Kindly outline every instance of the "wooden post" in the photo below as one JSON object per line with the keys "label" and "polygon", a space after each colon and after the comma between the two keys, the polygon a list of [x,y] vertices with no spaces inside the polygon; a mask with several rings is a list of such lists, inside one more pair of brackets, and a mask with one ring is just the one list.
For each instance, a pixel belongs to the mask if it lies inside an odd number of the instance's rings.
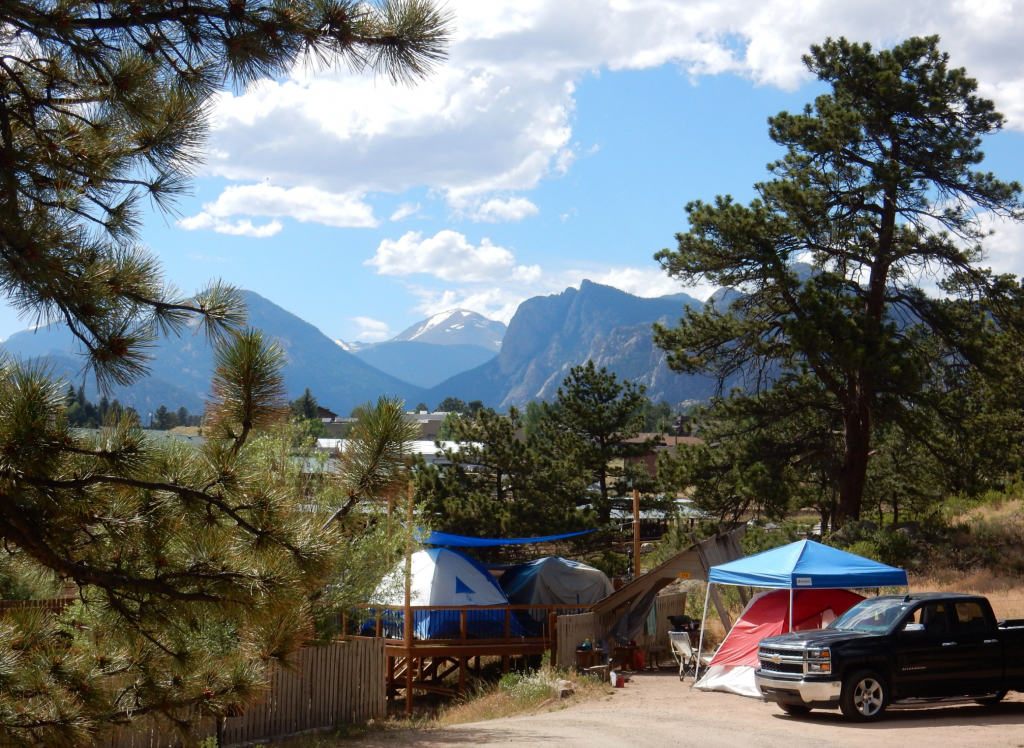
{"label": "wooden post", "polygon": [[460,615],[460,643],[465,644],[467,640],[467,612],[464,608],[459,611]]}
{"label": "wooden post", "polygon": [[408,486],[407,511],[406,545],[405,582],[404,609],[404,645],[406,652],[406,716],[411,718],[413,710],[413,613],[411,605],[412,544],[412,539],[414,515],[414,505],[413,484],[411,479]]}
{"label": "wooden post", "polygon": [[549,612],[548,621],[548,626],[550,646],[550,658],[551,666],[555,668],[558,664],[557,659],[557,612],[553,609]]}
{"label": "wooden post", "polygon": [[634,517],[633,530],[634,562],[634,579],[639,579],[641,575],[641,550],[640,527],[640,494],[638,489],[633,488],[633,513]]}

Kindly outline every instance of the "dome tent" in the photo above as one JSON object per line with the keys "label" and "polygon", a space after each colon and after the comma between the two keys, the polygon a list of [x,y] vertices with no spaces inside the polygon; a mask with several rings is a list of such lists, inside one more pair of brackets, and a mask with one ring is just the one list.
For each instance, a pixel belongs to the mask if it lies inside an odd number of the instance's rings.
{"label": "dome tent", "polygon": [[827,625],[863,599],[861,595],[840,589],[802,589],[794,591],[792,612],[793,624],[790,629],[789,591],[773,590],[759,593],[753,597],[731,629],[703,675],[694,687],[701,690],[723,691],[760,699],[761,695],[755,683],[754,672],[758,665],[758,645],[762,639],[783,633],[788,630],[799,631],[820,628]]}
{"label": "dome tent", "polygon": [[[496,580],[484,566],[464,553],[446,548],[432,548],[413,553],[411,561],[411,605],[416,606],[479,606],[508,605],[508,599]],[[414,611],[414,636],[419,639],[457,638],[460,630],[460,615],[458,611],[433,610],[427,611]],[[467,635],[472,638],[499,638],[505,635],[505,611],[498,609],[479,610],[467,613]],[[374,596],[375,602],[391,605],[404,605],[404,584],[405,568],[403,562],[382,582]],[[402,611],[390,611],[384,616],[389,635],[401,635]],[[522,636],[524,632],[513,617],[511,635]]]}
{"label": "dome tent", "polygon": [[591,566],[556,556],[552,556],[505,568],[499,583],[512,604],[556,604],[567,605],[576,604],[587,605],[603,599],[614,591],[612,583],[604,573]]}

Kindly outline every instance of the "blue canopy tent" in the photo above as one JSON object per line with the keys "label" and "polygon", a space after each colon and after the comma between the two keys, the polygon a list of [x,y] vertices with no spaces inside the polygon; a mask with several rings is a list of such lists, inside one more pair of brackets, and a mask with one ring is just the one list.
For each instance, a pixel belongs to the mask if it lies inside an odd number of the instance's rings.
{"label": "blue canopy tent", "polygon": [[720,584],[780,589],[788,589],[790,593],[789,627],[792,631],[793,589],[850,589],[897,586],[909,588],[906,571],[809,540],[804,540],[710,568],[698,652],[698,661],[702,650],[704,626],[712,584]]}

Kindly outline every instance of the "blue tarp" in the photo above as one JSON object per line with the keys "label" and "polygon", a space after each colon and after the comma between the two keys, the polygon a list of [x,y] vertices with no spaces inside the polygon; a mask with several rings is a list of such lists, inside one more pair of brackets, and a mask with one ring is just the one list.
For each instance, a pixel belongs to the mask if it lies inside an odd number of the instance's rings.
{"label": "blue tarp", "polygon": [[574,537],[597,531],[596,529],[564,534],[530,538],[497,539],[491,538],[477,538],[432,531],[428,537],[421,542],[426,544],[451,547],[487,547],[548,542]]}
{"label": "blue tarp", "polygon": [[786,589],[849,589],[908,585],[906,571],[809,540],[804,540],[711,568],[708,577],[712,583]]}

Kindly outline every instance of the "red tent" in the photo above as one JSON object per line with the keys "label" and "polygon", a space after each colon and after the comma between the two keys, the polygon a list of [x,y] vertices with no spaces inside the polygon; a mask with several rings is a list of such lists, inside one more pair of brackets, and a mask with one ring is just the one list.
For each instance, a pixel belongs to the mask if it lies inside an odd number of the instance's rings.
{"label": "red tent", "polygon": [[[758,664],[757,649],[762,639],[789,631],[790,590],[774,590],[757,594],[750,602],[711,661],[709,668],[696,687],[708,690],[723,690],[759,698],[760,694],[755,685],[753,673]],[[840,589],[804,589],[793,591],[793,631],[821,628],[865,598],[855,593]]]}

